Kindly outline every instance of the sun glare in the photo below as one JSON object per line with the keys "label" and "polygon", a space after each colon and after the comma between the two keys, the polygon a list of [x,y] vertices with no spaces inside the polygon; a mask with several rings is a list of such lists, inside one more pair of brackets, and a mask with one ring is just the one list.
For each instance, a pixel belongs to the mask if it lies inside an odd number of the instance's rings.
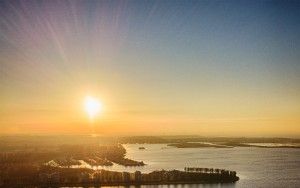
{"label": "sun glare", "polygon": [[84,104],[85,111],[86,111],[90,119],[94,119],[96,115],[102,111],[102,105],[100,101],[98,99],[91,96],[87,96],[85,99]]}

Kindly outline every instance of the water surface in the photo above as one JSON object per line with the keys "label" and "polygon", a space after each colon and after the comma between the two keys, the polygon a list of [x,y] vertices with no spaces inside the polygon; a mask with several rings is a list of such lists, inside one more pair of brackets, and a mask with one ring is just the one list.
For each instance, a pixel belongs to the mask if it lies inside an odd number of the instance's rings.
{"label": "water surface", "polygon": [[[246,147],[224,148],[179,148],[169,147],[165,144],[128,144],[124,146],[127,151],[126,157],[136,160],[143,161],[148,165],[141,167],[125,167],[118,165],[105,168],[106,169],[120,171],[134,171],[139,170],[143,172],[148,172],[161,169],[170,170],[175,169],[182,170],[186,167],[191,167],[224,168],[224,169],[237,171],[237,175],[241,178],[239,181],[233,184],[182,185],[168,185],[150,186],[146,185],[140,187],[145,188],[192,188],[200,187],[198,188],[234,187],[300,187],[300,149],[286,148],[264,148]],[[142,146],[146,148],[145,150],[139,150]]]}

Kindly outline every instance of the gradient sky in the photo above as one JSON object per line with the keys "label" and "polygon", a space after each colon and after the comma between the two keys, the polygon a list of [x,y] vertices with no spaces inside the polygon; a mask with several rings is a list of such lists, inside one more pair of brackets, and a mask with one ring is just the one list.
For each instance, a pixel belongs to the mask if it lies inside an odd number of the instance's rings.
{"label": "gradient sky", "polygon": [[[1,0],[0,6],[0,134],[67,134],[136,135],[198,134],[205,136],[271,136],[300,137],[300,1],[151,1],[21,1]],[[86,94],[100,98],[104,106],[104,111],[93,122],[89,121],[83,109],[83,101]]]}

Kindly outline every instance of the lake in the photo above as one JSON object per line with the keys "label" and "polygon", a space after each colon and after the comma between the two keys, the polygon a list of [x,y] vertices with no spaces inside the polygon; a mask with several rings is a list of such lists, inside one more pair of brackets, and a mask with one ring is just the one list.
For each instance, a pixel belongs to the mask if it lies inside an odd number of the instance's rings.
{"label": "lake", "polygon": [[[123,146],[127,149],[126,157],[136,160],[143,161],[148,165],[141,167],[125,167],[118,165],[105,168],[106,169],[120,171],[132,171],[139,170],[143,172],[148,172],[161,169],[170,170],[174,169],[183,170],[184,167],[196,167],[223,168],[229,170],[234,170],[240,178],[240,180],[234,184],[218,184],[196,185],[179,185],[143,186],[140,187],[144,188],[164,187],[173,188],[179,188],[208,187],[212,188],[219,187],[300,187],[300,149],[284,148],[264,148],[246,147],[224,148],[179,148],[169,147],[165,144],[127,144]],[[140,150],[139,147],[145,147],[145,150]]]}

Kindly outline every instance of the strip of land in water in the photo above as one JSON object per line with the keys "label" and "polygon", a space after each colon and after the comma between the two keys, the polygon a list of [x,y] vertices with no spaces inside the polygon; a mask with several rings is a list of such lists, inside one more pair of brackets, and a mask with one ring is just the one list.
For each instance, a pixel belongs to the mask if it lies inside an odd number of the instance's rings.
{"label": "strip of land in water", "polygon": [[211,148],[232,148],[233,146],[222,145],[218,144],[208,143],[198,143],[190,142],[187,142],[183,143],[177,143],[169,144],[166,146],[170,146],[178,148],[208,148],[206,147]]}
{"label": "strip of land in water", "polygon": [[174,143],[166,145],[169,146],[179,148],[225,148],[244,147],[250,147],[269,148],[296,148],[294,149],[300,148],[300,145],[283,144],[263,143],[235,143],[231,142],[227,143],[220,142],[222,143],[201,143],[189,142],[185,142],[183,143]]}

